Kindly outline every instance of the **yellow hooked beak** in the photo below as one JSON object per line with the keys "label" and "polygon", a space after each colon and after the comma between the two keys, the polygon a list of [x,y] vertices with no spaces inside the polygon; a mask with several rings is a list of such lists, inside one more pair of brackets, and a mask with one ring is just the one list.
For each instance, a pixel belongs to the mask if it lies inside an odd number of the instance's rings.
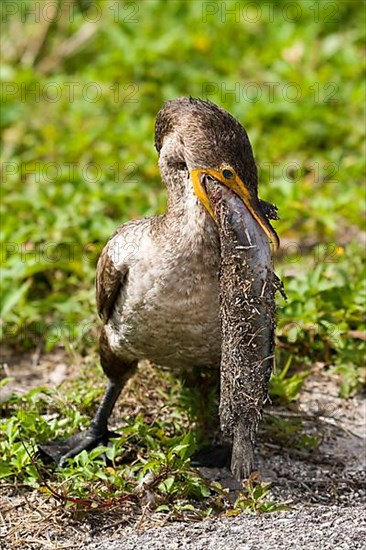
{"label": "yellow hooked beak", "polygon": [[[230,168],[219,171],[210,169],[200,169],[191,170],[190,174],[195,194],[205,207],[216,223],[216,219],[209,199],[200,177],[204,174],[210,176],[224,185],[237,194],[242,200],[250,213],[260,226],[267,236],[276,251],[279,247],[279,239],[275,231],[270,224],[262,211],[258,198],[252,195],[239,176]],[[225,177],[226,173],[229,177]]]}

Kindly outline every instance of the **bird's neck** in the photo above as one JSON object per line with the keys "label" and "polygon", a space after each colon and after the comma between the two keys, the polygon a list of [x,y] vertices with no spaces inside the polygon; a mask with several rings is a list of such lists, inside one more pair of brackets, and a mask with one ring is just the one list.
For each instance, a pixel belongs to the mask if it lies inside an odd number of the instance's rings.
{"label": "bird's neck", "polygon": [[203,205],[199,200],[194,193],[192,183],[187,175],[187,179],[181,178],[178,183],[175,175],[174,181],[167,182],[168,194],[168,205],[167,210],[164,216],[165,222],[172,232],[176,233],[177,243],[182,246],[198,247],[202,244],[215,247],[218,247],[218,233],[216,225]]}

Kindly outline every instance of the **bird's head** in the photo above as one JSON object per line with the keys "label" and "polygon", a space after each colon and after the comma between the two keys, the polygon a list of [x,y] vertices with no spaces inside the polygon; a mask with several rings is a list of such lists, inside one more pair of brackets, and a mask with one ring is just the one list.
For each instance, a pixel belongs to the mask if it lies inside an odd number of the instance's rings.
{"label": "bird's head", "polygon": [[184,171],[188,185],[193,186],[194,193],[215,221],[214,209],[207,192],[207,186],[218,183],[224,186],[240,197],[251,215],[255,219],[275,248],[278,248],[279,240],[262,209],[257,192],[258,174],[252,150],[246,131],[236,119],[224,110],[211,102],[193,98],[182,97],[167,102],[158,114],[155,127],[155,145],[160,157],[160,167],[171,175],[170,181],[177,182],[183,180],[177,176]]}

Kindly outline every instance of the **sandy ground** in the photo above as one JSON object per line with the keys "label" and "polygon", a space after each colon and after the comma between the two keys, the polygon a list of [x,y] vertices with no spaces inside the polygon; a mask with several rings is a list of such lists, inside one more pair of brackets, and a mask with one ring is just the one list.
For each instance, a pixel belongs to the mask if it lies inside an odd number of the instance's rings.
{"label": "sandy ground", "polygon": [[[265,429],[260,430],[258,445],[258,462],[262,479],[271,482],[271,497],[277,502],[284,502],[290,507],[287,511],[258,515],[243,514],[229,518],[223,517],[201,521],[169,522],[164,516],[145,509],[138,517],[128,509],[118,509],[102,514],[91,513],[76,517],[49,498],[27,488],[5,485],[1,486],[0,517],[0,549],[29,549],[144,550],[203,549],[227,550],[298,549],[366,549],[366,514],[365,510],[366,480],[365,470],[366,462],[366,399],[361,397],[345,400],[337,397],[337,387],[333,380],[317,373],[306,382],[300,399],[300,414],[308,434],[321,436],[321,445],[312,451],[297,450],[272,441]],[[23,386],[18,391],[25,391],[28,387],[42,383],[58,383],[68,368],[67,360],[54,353],[52,357],[34,358],[34,363],[41,364],[34,379],[29,373],[29,383],[24,384],[25,370],[22,371]],[[239,488],[226,469],[201,470],[207,477],[218,480],[231,489],[233,496]],[[267,413],[291,417],[299,413],[269,408]],[[54,360],[59,366],[54,370]]]}
{"label": "sandy ground", "polygon": [[132,529],[124,531],[123,536],[116,540],[108,540],[84,546],[89,550],[179,550],[183,549],[208,550],[280,550],[285,549],[332,550],[365,549],[366,531],[366,523],[365,516],[360,514],[360,509],[355,507],[349,508],[318,506],[297,511],[272,515],[253,516],[242,515],[238,517],[224,520],[208,521],[195,525],[186,524],[174,525],[137,534]]}

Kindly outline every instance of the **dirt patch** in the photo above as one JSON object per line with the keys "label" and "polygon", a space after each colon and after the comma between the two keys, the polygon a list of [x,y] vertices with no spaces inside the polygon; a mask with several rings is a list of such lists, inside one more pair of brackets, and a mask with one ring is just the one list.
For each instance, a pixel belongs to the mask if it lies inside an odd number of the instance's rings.
{"label": "dirt patch", "polygon": [[[266,410],[266,418],[260,431],[257,450],[259,469],[263,480],[272,482],[271,499],[288,504],[290,510],[259,516],[242,514],[232,518],[222,517],[196,522],[194,515],[181,517],[186,521],[171,523],[165,515],[156,513],[147,507],[136,514],[136,507],[122,506],[103,512],[99,511],[84,513],[78,516],[55,501],[52,497],[22,486],[7,484],[1,485],[0,526],[0,547],[6,549],[82,549],[94,550],[115,549],[127,550],[182,549],[284,549],[293,547],[311,549],[362,549],[366,535],[365,497],[366,493],[365,467],[366,463],[365,432],[366,399],[359,397],[347,400],[338,398],[335,381],[320,371],[306,381],[296,410],[292,411],[271,407]],[[8,360],[7,373],[14,378],[13,390],[22,392],[41,384],[54,384],[60,381],[52,379],[55,365],[65,365],[62,371],[75,376],[75,363],[62,349],[51,355],[37,358],[35,366],[25,357]],[[291,421],[301,420],[301,433],[317,443],[309,448],[293,445],[284,438],[274,439],[266,427],[273,417]],[[225,468],[200,470],[207,477],[218,480],[230,489],[233,499],[240,488]]]}
{"label": "dirt patch", "polygon": [[17,353],[10,348],[4,346],[0,346],[1,378],[6,377],[11,378],[11,383],[1,390],[0,397],[0,403],[5,401],[11,394],[22,395],[34,388],[38,386],[56,386],[62,382],[71,375],[76,373],[75,365],[81,361],[79,357],[72,358],[70,354],[62,347],[57,347],[50,353],[43,355],[40,348],[33,350],[28,353]]}

